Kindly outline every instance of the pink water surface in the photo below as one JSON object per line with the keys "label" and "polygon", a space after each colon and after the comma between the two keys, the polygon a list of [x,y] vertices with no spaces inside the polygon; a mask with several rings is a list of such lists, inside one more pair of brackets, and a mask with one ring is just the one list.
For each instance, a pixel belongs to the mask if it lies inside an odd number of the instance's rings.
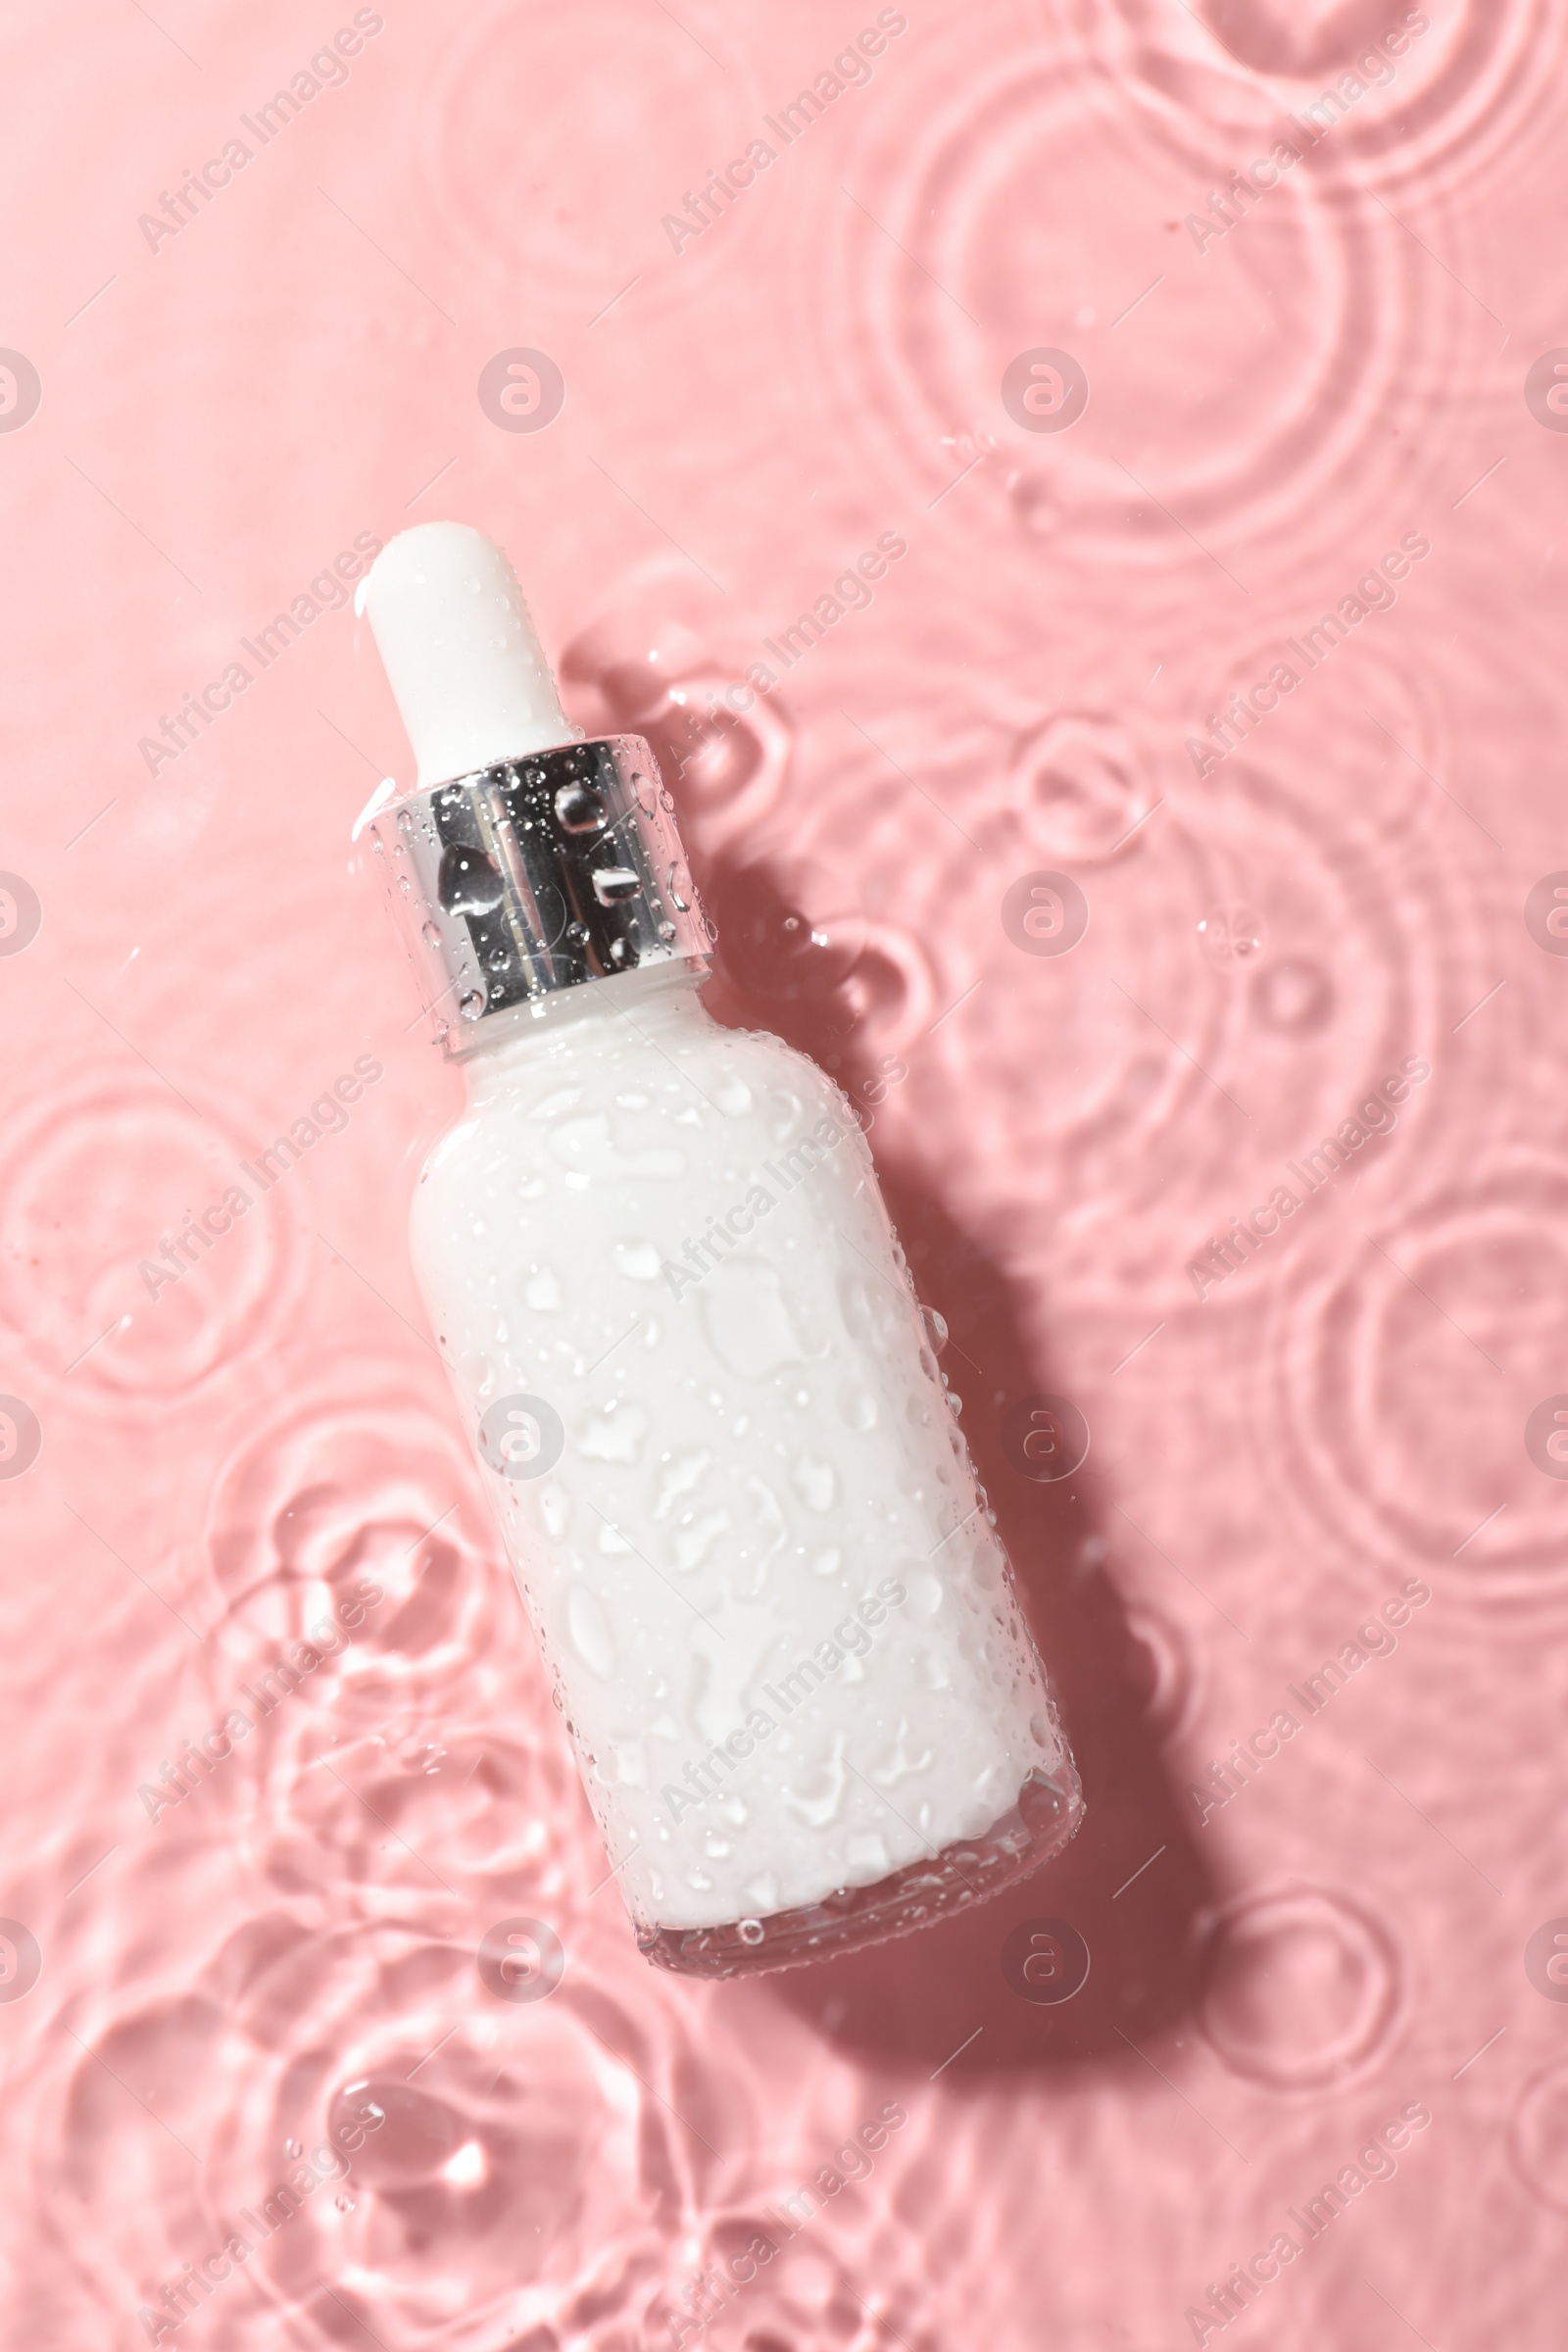
{"label": "pink water surface", "polygon": [[[1568,1875],[1561,1822],[1568,1371],[1562,793],[1568,94],[1562,8],[1532,0],[988,0],[889,10],[657,0],[349,7],[84,0],[6,19],[0,411],[5,753],[0,847],[0,1348],[4,1866],[0,1876],[0,2344],[109,2352],[149,2340],[139,2320],[367,2096],[385,2124],[163,2343],[616,2352],[693,2341],[759,2352],[1161,2352],[1200,2340],[1344,2352],[1559,2345],[1568,2314]],[[1084,1770],[1088,1822],[1066,1858],[987,1912],[850,1962],[716,1987],[658,1977],[636,1956],[413,1291],[403,1237],[413,1173],[456,1104],[349,826],[399,747],[340,588],[375,541],[451,514],[509,544],[580,720],[657,739],[721,943],[715,1009],[780,1029],[876,1108],[871,1140]],[[138,1793],[367,1580],[378,1595],[323,1663],[176,1805]],[[141,1270],[300,1120],[319,1140],[174,1282]],[[481,1938],[514,1919],[543,1921],[566,1959],[550,1998],[499,1999],[475,1965]],[[1083,1415],[1089,1458],[1062,1481],[1025,1476],[1008,1417],[1050,1396]],[[1071,2000],[1025,1998],[1031,1935],[1092,1960]],[[1220,2328],[1208,2292],[1285,2234],[1293,2254]],[[1300,1203],[1221,1276],[1209,1249],[1284,1189]],[[774,151],[705,221],[687,200],[757,140]],[[832,586],[879,539],[901,544],[865,603]],[[778,677],[744,717],[711,708],[757,662]],[[822,633],[787,669],[763,645],[815,609]],[[790,2237],[778,2201],[815,2180],[821,2208]],[[213,159],[177,231],[158,208]],[[1260,1733],[1225,1802],[1210,1772]],[[161,729],[209,687],[177,757]]]}

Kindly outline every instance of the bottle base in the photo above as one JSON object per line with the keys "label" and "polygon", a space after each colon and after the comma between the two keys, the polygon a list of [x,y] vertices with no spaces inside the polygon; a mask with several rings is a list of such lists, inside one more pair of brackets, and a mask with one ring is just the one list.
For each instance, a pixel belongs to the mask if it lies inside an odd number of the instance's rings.
{"label": "bottle base", "polygon": [[815,1903],[780,1913],[704,1928],[645,1928],[638,1931],[639,1947],[653,1965],[694,1978],[724,1979],[805,1964],[899,1937],[977,1906],[1015,1885],[1067,1844],[1083,1818],[1083,1798],[1074,1778],[1059,1782],[1037,1770],[1027,1777],[1013,1805],[977,1838],[956,1840],[927,1860],[910,1864],[872,1885],[839,1887]]}

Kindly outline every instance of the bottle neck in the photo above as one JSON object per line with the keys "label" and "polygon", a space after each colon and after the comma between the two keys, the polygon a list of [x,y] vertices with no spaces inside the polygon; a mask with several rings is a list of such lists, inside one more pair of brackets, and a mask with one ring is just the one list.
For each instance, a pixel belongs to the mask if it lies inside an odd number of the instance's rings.
{"label": "bottle neck", "polygon": [[710,1018],[697,994],[711,974],[707,960],[692,958],[606,976],[487,1018],[463,1059],[470,1103],[480,1101],[519,1060],[540,1055],[572,1035],[584,1039],[605,1024],[634,1023],[639,1030],[651,1030],[693,1017]]}

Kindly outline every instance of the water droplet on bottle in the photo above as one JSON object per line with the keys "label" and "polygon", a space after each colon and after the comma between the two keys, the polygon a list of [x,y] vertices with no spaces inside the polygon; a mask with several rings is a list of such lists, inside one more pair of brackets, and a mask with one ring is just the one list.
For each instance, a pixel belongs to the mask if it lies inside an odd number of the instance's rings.
{"label": "water droplet on bottle", "polygon": [[607,906],[627,901],[642,894],[642,882],[636,871],[623,867],[602,867],[595,870],[592,877],[595,893],[601,905]]}
{"label": "water droplet on bottle", "polygon": [[920,1310],[926,1333],[933,1354],[940,1355],[949,1339],[949,1326],[940,1311],[924,1305]]}
{"label": "water droplet on bottle", "polygon": [[287,2139],[284,2143],[284,2154],[293,2160],[303,2156],[303,2143],[293,2139]]}
{"label": "water droplet on bottle", "polygon": [[555,795],[554,809],[557,822],[569,834],[597,834],[604,830],[610,818],[602,796],[591,786],[579,780],[561,786]]}
{"label": "water droplet on bottle", "polygon": [[346,2214],[351,2213],[356,2210],[355,2200],[349,2196],[340,2194],[335,2200],[336,2208],[339,2212]]}
{"label": "water droplet on bottle", "polygon": [[678,862],[670,865],[665,886],[669,899],[678,912],[689,912],[690,906],[691,878],[686,868]]}
{"label": "water droplet on bottle", "polygon": [[573,945],[579,946],[586,942],[589,936],[587,926],[579,921],[574,921],[567,926],[566,937]]}
{"label": "water droplet on bottle", "polygon": [[407,873],[398,875],[398,887],[401,894],[406,897],[412,896],[412,883]]}
{"label": "water droplet on bottle", "polygon": [[666,920],[660,923],[658,927],[661,940],[666,944],[672,943],[676,936],[675,926]]}
{"label": "water droplet on bottle", "polygon": [[406,834],[412,833],[415,828],[416,821],[413,812],[405,808],[398,812],[397,823],[400,831]]}
{"label": "water droplet on bottle", "polygon": [[441,934],[434,920],[427,920],[422,924],[421,936],[425,944],[433,948],[439,947],[441,940]]}
{"label": "water droplet on bottle", "polygon": [[484,992],[469,989],[462,995],[459,1002],[459,1010],[462,1017],[469,1021],[476,1021],[485,1010],[487,999]]}
{"label": "water droplet on bottle", "polygon": [[765,1931],[761,1921],[754,1918],[742,1920],[738,1925],[738,1932],[743,1941],[752,1945],[759,1945],[764,1940]]}

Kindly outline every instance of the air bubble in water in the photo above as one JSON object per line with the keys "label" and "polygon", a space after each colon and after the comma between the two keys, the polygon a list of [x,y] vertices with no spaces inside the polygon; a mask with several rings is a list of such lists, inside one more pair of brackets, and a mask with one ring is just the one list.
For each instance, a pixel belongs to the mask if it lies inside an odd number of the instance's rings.
{"label": "air bubble in water", "polygon": [[1323,966],[1309,959],[1289,957],[1258,970],[1250,993],[1254,1016],[1267,1028],[1292,1036],[1306,1034],[1323,1026],[1333,1011],[1335,996],[1333,982]]}
{"label": "air bubble in water", "polygon": [[1216,962],[1229,965],[1256,960],[1261,951],[1263,936],[1261,918],[1250,906],[1234,904],[1213,907],[1198,924],[1199,934],[1210,956]]}

